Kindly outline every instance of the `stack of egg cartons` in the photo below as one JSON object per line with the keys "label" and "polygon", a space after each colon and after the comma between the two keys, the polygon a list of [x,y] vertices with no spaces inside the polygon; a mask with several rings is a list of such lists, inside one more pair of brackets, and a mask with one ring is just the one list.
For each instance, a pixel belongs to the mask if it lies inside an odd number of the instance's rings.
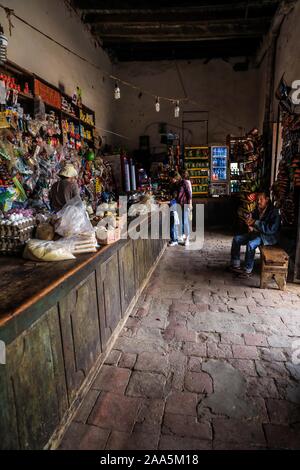
{"label": "stack of egg cartons", "polygon": [[12,214],[5,218],[0,219],[0,253],[5,255],[10,254],[15,254],[20,253],[23,249],[25,244],[29,239],[33,237],[33,233],[35,228],[35,221],[34,217],[30,216],[25,216],[22,214]]}

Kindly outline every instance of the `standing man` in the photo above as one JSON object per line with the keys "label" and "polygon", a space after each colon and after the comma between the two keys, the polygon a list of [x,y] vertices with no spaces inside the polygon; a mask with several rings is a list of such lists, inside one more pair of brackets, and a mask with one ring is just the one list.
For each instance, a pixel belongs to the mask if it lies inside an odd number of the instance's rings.
{"label": "standing man", "polygon": [[189,179],[189,175],[188,171],[184,171],[182,175],[182,179],[179,186],[178,203],[182,207],[183,236],[185,239],[185,243],[184,241],[185,246],[189,246],[190,230],[190,213],[192,210],[192,188],[191,183]]}
{"label": "standing man", "polygon": [[[279,233],[281,222],[279,211],[272,205],[268,191],[261,191],[258,195],[257,204],[257,208],[247,220],[248,232],[247,234],[238,235],[233,238],[231,252],[231,263],[230,270],[238,274],[240,278],[248,278],[251,276],[254,265],[255,254],[256,248],[262,245],[274,245],[278,243],[279,237]],[[242,245],[246,245],[246,249],[244,270],[241,269],[240,254],[240,249]]]}
{"label": "standing man", "polygon": [[177,211],[178,207],[177,208],[179,188],[181,177],[179,174],[174,171],[171,171],[169,176],[170,178],[170,192],[172,195],[172,199],[169,204],[170,210],[170,237],[169,246],[177,246],[179,239],[179,233],[178,229],[179,225],[179,216]]}

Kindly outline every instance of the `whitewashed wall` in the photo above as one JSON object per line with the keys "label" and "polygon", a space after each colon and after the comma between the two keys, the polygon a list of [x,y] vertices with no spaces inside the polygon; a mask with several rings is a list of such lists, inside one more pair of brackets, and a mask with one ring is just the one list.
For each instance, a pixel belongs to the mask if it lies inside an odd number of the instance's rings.
{"label": "whitewashed wall", "polygon": [[[64,85],[66,93],[72,95],[76,90],[77,85],[83,89],[83,101],[89,107],[95,110],[97,126],[111,131],[113,124],[113,83],[110,79],[103,82],[103,74],[58,46],[16,19],[12,18],[14,26],[11,37],[9,36],[8,23],[4,11],[0,8],[0,21],[9,40],[8,53],[9,59],[29,71],[35,73],[56,86]],[[95,48],[90,34],[85,29],[79,18],[68,10],[63,0],[3,0],[5,5],[15,10],[15,13],[71,49],[95,63],[104,70],[111,72],[111,63],[106,53],[100,48]],[[104,131],[99,131],[104,135]]]}

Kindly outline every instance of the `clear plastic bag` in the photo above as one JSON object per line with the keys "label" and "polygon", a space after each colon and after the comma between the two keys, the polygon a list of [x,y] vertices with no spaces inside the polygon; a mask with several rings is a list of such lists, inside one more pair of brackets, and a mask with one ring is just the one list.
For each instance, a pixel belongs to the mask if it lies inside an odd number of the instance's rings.
{"label": "clear plastic bag", "polygon": [[86,233],[90,233],[94,231],[94,229],[90,221],[83,203],[79,197],[75,197],[68,202],[57,214],[58,219],[55,225],[55,232],[64,237],[70,237],[74,235]]}
{"label": "clear plastic bag", "polygon": [[34,239],[30,239],[26,245],[23,255],[25,259],[44,261],[57,261],[75,259],[75,257],[72,253],[73,249],[73,243],[64,241],[45,241]]}

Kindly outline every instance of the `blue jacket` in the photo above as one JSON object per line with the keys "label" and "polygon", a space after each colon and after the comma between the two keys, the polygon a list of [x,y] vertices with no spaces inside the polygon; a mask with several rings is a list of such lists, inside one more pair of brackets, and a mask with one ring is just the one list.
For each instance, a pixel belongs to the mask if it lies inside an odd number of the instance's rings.
{"label": "blue jacket", "polygon": [[270,203],[261,219],[259,217],[259,213],[257,209],[253,212],[253,218],[255,222],[254,226],[259,233],[261,237],[262,241],[264,245],[274,245],[278,243],[279,239],[279,234],[281,223],[281,218],[278,209],[276,208]]}

